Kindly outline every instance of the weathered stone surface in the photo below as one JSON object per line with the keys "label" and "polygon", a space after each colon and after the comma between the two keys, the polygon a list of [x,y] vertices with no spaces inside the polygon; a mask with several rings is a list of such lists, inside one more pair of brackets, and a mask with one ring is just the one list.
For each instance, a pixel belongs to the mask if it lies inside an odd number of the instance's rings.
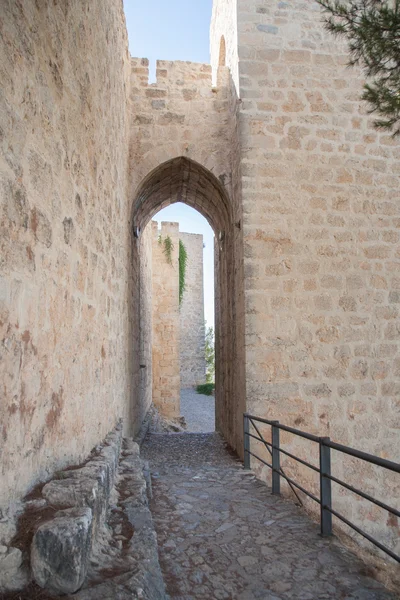
{"label": "weathered stone surface", "polygon": [[31,566],[34,580],[42,587],[61,594],[73,593],[80,589],[85,579],[92,542],[92,512],[90,508],[74,508],[57,512],[54,519],[40,526],[34,536],[31,551]]}
{"label": "weathered stone surface", "polygon": [[4,590],[18,590],[27,582],[28,576],[26,570],[22,568],[23,556],[20,549],[13,547],[0,546],[0,592]]}
{"label": "weathered stone surface", "polygon": [[181,388],[189,388],[205,382],[206,378],[205,347],[204,293],[203,278],[203,236],[198,234],[180,232],[179,237],[184,245],[187,255],[185,283],[185,288],[180,308],[180,370]]}
{"label": "weathered stone surface", "polygon": [[0,2],[0,68],[2,84],[0,103],[0,378],[2,382],[0,408],[1,463],[0,508],[5,509],[29,490],[44,475],[81,461],[123,415],[133,430],[139,428],[139,418],[134,426],[130,420],[134,411],[129,402],[133,365],[130,375],[126,370],[126,353],[130,340],[127,295],[128,238],[126,224],[129,212],[127,159],[129,150],[127,102],[130,63],[122,4],[103,3],[92,6],[85,0],[81,3],[30,3]]}
{"label": "weathered stone surface", "polygon": [[[152,232],[152,266],[151,270],[153,306],[152,311],[152,340],[153,344],[152,359],[152,400],[162,415],[168,418],[180,417],[180,389],[194,386],[205,381],[205,339],[203,273],[203,236],[179,232],[179,224],[163,222],[159,231],[157,222],[151,222],[147,227]],[[179,304],[179,245],[181,240],[185,247],[187,256],[185,287],[181,304]],[[170,260],[165,254],[164,242],[168,237],[173,245]]]}
{"label": "weathered stone surface", "polygon": [[[156,85],[148,85],[148,60],[129,57],[121,2],[43,2],[0,2],[0,67],[2,87],[0,102],[0,340],[2,475],[0,505],[4,510],[44,475],[81,461],[121,416],[135,434],[151,402],[151,282],[148,271],[151,242],[144,227],[160,207],[181,199],[206,215],[216,232],[217,425],[232,447],[242,452],[242,414],[245,410],[296,425],[399,461],[398,411],[400,326],[398,322],[399,262],[399,141],[372,127],[372,121],[361,101],[362,73],[345,68],[347,49],[326,33],[314,0],[295,0],[260,6],[259,0],[214,0],[211,42],[212,65],[159,61]],[[338,511],[350,506],[356,520],[384,543],[391,543],[396,529],[383,513],[377,514],[345,492],[337,494]],[[375,476],[367,465],[358,471],[371,493],[396,498],[397,483],[390,477]],[[300,466],[296,475],[305,483],[308,475]],[[337,476],[348,470],[341,462]]]}
{"label": "weathered stone surface", "polygon": [[[154,221],[150,225],[152,236],[152,295],[153,299],[152,322],[152,339],[153,343],[152,354],[152,399],[156,407],[164,417],[175,418],[180,416],[180,341],[179,276],[178,264],[179,248],[179,224],[166,222],[161,224],[161,231],[158,230],[158,223]],[[171,260],[165,254],[163,240],[168,238],[172,241]]]}
{"label": "weathered stone surface", "polygon": [[[117,506],[113,508],[108,526],[112,531],[112,539],[100,540],[92,565],[83,589],[73,596],[74,600],[126,600],[130,599],[145,600],[167,600],[165,588],[158,557],[157,537],[155,531],[152,517],[148,504],[147,482],[144,473],[145,466],[140,457],[138,445],[128,438],[124,442],[117,480],[118,498]],[[103,572],[114,573],[104,581]]]}
{"label": "weathered stone surface", "polygon": [[151,506],[159,543],[160,560],[168,593],[171,598],[189,598],[193,600],[240,600],[336,600],[341,599],[395,600],[397,596],[375,580],[365,575],[365,564],[333,538],[322,538],[319,534],[319,526],[291,501],[272,495],[270,488],[255,478],[253,472],[246,472],[228,450],[220,436],[215,434],[149,435],[142,447],[142,454],[150,463],[153,481],[153,498]]}
{"label": "weathered stone surface", "polygon": [[42,493],[44,497],[51,505],[62,508],[70,508],[75,506],[80,507],[88,506],[95,511],[99,496],[99,486],[97,480],[78,476],[77,478],[69,478],[51,481],[43,487]]}

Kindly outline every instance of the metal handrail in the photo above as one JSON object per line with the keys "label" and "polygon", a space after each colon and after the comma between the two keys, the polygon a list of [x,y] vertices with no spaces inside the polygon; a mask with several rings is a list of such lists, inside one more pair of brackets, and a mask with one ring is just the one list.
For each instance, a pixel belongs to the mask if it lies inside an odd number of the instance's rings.
{"label": "metal handrail", "polygon": [[[331,449],[335,450],[397,473],[400,473],[400,464],[341,444],[332,441],[326,437],[321,437],[281,424],[277,421],[270,420],[244,413],[244,469],[250,469],[250,456],[252,456],[267,466],[272,470],[272,493],[280,495],[280,478],[283,477],[287,481],[297,497],[294,486],[320,505],[320,513],[321,535],[326,536],[332,535],[332,516],[336,517],[372,543],[395,560],[400,563],[400,556],[376,540],[342,515],[332,508],[332,492],[331,487],[332,481],[338,484],[396,516],[400,518],[400,511],[374,498],[368,494],[335,477],[331,473]],[[316,472],[320,474],[320,497],[318,498],[284,473],[280,464],[280,457],[281,453],[288,456]],[[319,444],[319,468],[287,451],[280,448],[280,429]],[[250,446],[251,437],[263,443],[272,456],[272,465],[251,451]],[[271,426],[272,432],[271,443],[266,441],[263,437],[255,422],[263,423]],[[254,427],[259,437],[250,432],[250,424]]]}

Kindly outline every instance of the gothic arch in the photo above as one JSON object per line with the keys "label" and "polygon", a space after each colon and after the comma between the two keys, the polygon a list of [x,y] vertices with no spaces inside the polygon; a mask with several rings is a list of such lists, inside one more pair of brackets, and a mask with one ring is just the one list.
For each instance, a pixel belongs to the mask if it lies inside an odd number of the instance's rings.
{"label": "gothic arch", "polygon": [[[147,362],[142,355],[150,356],[148,341],[142,339],[143,323],[149,313],[146,299],[143,295],[143,261],[145,257],[143,237],[146,226],[158,211],[174,202],[182,202],[196,209],[207,219],[215,234],[215,279],[216,371],[216,426],[231,446],[240,451],[242,418],[244,395],[243,357],[241,353],[243,346],[242,333],[238,334],[236,317],[239,312],[237,301],[238,289],[242,283],[240,279],[237,254],[238,227],[234,222],[231,198],[221,180],[200,163],[183,156],[178,156],[160,163],[145,176],[137,187],[133,199],[131,220],[132,232],[132,270],[133,274],[131,292],[132,351],[131,355],[136,373],[133,389],[145,395],[143,380],[147,379],[145,385],[149,385],[150,369],[146,372],[139,367]],[[148,404],[148,396],[143,400],[135,404]]]}
{"label": "gothic arch", "polygon": [[231,226],[232,220],[232,210],[229,197],[221,183],[213,173],[198,163],[191,159],[182,156],[164,162],[150,172],[144,179],[137,189],[133,206],[133,227],[137,229],[137,234],[144,230],[145,226],[158,211],[172,203],[182,202],[198,210],[207,220],[217,235]]}

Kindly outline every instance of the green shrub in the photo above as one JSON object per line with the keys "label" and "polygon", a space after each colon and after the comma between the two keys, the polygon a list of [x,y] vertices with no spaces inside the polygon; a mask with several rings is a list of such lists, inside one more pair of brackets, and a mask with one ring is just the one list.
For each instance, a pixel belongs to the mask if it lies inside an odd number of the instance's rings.
{"label": "green shrub", "polygon": [[210,396],[211,394],[212,396],[214,389],[215,391],[215,383],[210,382],[210,383],[201,384],[196,387],[196,389],[197,393]]}

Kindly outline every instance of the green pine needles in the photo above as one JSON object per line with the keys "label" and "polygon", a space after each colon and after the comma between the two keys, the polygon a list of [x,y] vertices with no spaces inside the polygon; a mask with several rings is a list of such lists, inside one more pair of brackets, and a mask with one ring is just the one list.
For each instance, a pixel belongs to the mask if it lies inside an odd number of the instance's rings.
{"label": "green pine needles", "polygon": [[376,127],[392,132],[393,136],[400,135],[400,0],[316,0],[328,15],[325,20],[325,27],[335,35],[345,37],[349,44],[350,57],[348,65],[352,66],[358,64],[362,67],[367,77],[371,79],[364,87],[362,98],[370,104],[370,113],[377,113],[380,117],[375,122]]}
{"label": "green pine needles", "polygon": [[181,239],[179,241],[179,304],[181,305],[186,285],[186,270],[188,257],[187,256],[187,251],[185,246]]}

